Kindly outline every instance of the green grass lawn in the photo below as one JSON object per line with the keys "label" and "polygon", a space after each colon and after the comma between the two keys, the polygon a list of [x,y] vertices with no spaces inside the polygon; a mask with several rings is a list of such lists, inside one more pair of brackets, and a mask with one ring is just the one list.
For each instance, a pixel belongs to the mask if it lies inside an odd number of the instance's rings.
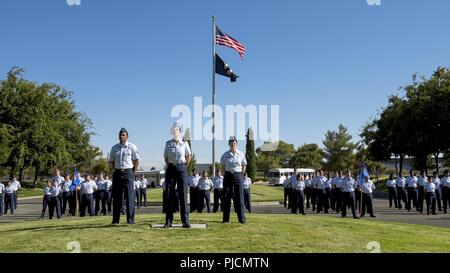
{"label": "green grass lawn", "polygon": [[262,185],[254,184],[251,188],[251,201],[253,202],[257,202],[278,201],[283,201],[284,195],[284,188],[281,186],[276,186]]}
{"label": "green grass lawn", "polygon": [[43,190],[45,183],[45,181],[41,181],[37,183],[39,184],[34,188],[33,186],[33,182],[31,181],[24,181],[22,182],[21,183],[21,188],[19,191],[19,198],[28,197],[38,196],[42,196],[43,194]]}
{"label": "green grass lawn", "polygon": [[[231,223],[221,224],[221,214],[213,214],[191,215],[191,223],[207,223],[207,230],[191,229],[150,229],[149,224],[164,223],[164,214],[148,214],[135,217],[137,224],[132,226],[125,224],[110,226],[111,217],[68,218],[60,220],[47,220],[4,224],[0,224],[0,252],[70,252],[66,245],[73,240],[79,242],[82,252],[198,252],[202,253],[225,252],[283,252],[371,252],[366,248],[369,241],[376,241],[380,243],[382,252],[450,252],[450,229],[414,225],[325,217],[290,215],[271,215],[255,214],[247,215],[247,225],[238,224],[235,214],[231,215]],[[179,215],[174,219],[179,220]]]}

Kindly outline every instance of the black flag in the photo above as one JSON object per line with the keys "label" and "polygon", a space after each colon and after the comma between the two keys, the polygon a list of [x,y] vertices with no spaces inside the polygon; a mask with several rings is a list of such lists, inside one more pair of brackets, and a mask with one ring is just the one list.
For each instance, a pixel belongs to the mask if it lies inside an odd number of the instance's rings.
{"label": "black flag", "polygon": [[234,73],[233,72],[227,64],[220,58],[218,54],[216,54],[216,65],[215,72],[220,75],[227,77],[229,77],[231,82],[236,82],[236,80],[239,76]]}

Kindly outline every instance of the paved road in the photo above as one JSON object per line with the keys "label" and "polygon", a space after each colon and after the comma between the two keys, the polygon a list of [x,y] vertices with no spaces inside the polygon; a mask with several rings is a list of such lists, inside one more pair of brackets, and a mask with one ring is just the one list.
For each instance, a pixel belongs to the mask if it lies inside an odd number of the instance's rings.
{"label": "paved road", "polygon": [[[374,199],[374,210],[377,218],[365,218],[366,220],[375,221],[383,221],[407,223],[423,225],[426,225],[450,228],[450,214],[439,214],[435,216],[428,216],[425,214],[421,214],[415,211],[408,212],[404,210],[392,209],[388,208],[387,201],[383,199]],[[38,220],[41,212],[41,205],[42,197],[37,198],[23,199],[19,199],[19,207],[14,215],[6,215],[0,216],[0,223],[6,223],[35,220]],[[253,214],[289,214],[290,212],[277,202],[265,202],[261,203],[252,203]],[[137,214],[148,213],[153,214],[162,213],[162,208],[161,203],[152,203],[149,207],[143,208],[136,210]],[[317,217],[341,217],[333,213],[327,215],[323,214],[316,214],[311,211],[306,211],[307,214]],[[351,213],[349,210],[347,217],[351,217]],[[46,219],[40,221],[48,221]]]}

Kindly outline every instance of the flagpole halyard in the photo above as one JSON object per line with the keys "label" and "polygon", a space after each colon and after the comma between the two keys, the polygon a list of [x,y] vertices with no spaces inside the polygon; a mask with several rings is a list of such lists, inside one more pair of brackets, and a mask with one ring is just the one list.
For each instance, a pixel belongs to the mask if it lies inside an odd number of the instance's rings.
{"label": "flagpole halyard", "polygon": [[212,127],[212,172],[211,176],[215,176],[215,80],[216,54],[216,50],[215,46],[216,42],[216,28],[215,17],[213,14],[212,19],[212,61],[213,59],[212,68],[212,118],[213,122]]}

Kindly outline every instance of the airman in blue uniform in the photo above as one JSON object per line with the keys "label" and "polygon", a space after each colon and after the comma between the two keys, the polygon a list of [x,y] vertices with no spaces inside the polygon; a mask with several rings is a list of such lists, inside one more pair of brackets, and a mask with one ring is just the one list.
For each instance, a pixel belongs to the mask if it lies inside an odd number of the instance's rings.
{"label": "airman in blue uniform", "polygon": [[362,218],[365,214],[367,208],[367,211],[370,215],[370,217],[377,217],[374,215],[373,208],[373,198],[372,194],[373,192],[376,188],[374,184],[369,178],[368,176],[365,176],[363,183],[360,185],[360,189],[362,196],[362,207],[361,216]]}
{"label": "airman in blue uniform", "polygon": [[61,213],[63,215],[64,215],[67,207],[68,202],[69,204],[69,212],[70,210],[70,206],[71,192],[70,187],[72,183],[71,179],[70,181],[70,176],[68,173],[60,186],[62,193]]}
{"label": "airman in blue uniform", "polygon": [[251,187],[252,183],[251,179],[247,176],[247,173],[245,173],[244,176],[244,182],[243,186],[244,196],[244,203],[245,207],[250,214],[252,212],[251,207]]}
{"label": "airman in blue uniform", "polygon": [[[51,177],[52,185],[54,180],[55,182],[55,179],[60,187],[64,179],[60,174],[60,170],[59,169],[55,169],[54,171],[54,175],[55,176]],[[63,196],[62,191],[60,191],[59,196],[58,196],[60,200],[61,205],[62,204],[62,200]]]}
{"label": "airman in blue uniform", "polygon": [[289,178],[288,180],[287,177],[283,183],[284,193],[284,208],[290,209],[291,200],[289,200],[291,194],[291,190],[290,186],[291,182]]}
{"label": "airman in blue uniform", "polygon": [[127,222],[129,224],[134,224],[134,202],[135,198],[134,185],[134,174],[138,168],[140,158],[137,146],[132,143],[128,142],[129,133],[124,127],[119,132],[119,143],[113,146],[110,153],[110,160],[111,164],[114,169],[112,189],[113,201],[113,215],[112,224],[119,224],[121,211],[125,202]]}
{"label": "airman in blue uniform", "polygon": [[304,201],[305,203],[304,196],[304,191],[305,187],[304,178],[300,173],[298,173],[295,180],[291,182],[291,187],[293,190],[293,203],[291,207],[291,213],[296,214],[299,212],[303,215],[305,215],[304,208]]}
{"label": "airman in blue uniform", "polygon": [[406,181],[402,173],[399,173],[399,177],[397,177],[395,181],[397,193],[398,207],[400,209],[402,209],[402,205],[401,203],[403,200],[404,206],[405,204],[405,209],[408,209],[407,194],[405,187],[406,185]]}
{"label": "airman in blue uniform", "polygon": [[173,218],[173,214],[176,209],[174,206],[177,197],[175,191],[177,191],[180,204],[180,209],[181,219],[184,228],[190,228],[189,217],[189,211],[187,199],[187,189],[188,185],[187,172],[187,166],[191,159],[191,151],[188,142],[182,139],[181,134],[182,129],[178,122],[175,122],[171,130],[173,138],[165,143],[164,157],[166,165],[165,190],[167,203],[166,210],[166,222],[164,227],[168,228],[172,226]]}
{"label": "airman in blue uniform", "polygon": [[198,206],[199,192],[198,187],[198,183],[200,178],[201,177],[197,174],[195,169],[192,170],[192,175],[188,177],[189,194],[190,200],[190,211],[191,213],[197,210]]}
{"label": "airman in blue uniform", "polygon": [[141,182],[138,176],[136,176],[134,180],[134,186],[136,202],[137,209],[139,210],[142,204],[141,199]]}
{"label": "airman in blue uniform", "polygon": [[77,204],[81,201],[80,190],[79,192],[80,187],[81,179],[77,173],[73,176],[72,182],[70,186],[70,190],[69,209],[69,214],[73,216],[77,215],[76,214],[77,206],[79,210],[79,205]]}
{"label": "airman in blue uniform", "polygon": [[80,217],[84,217],[86,212],[86,208],[88,208],[88,211],[91,217],[95,215],[94,200],[94,192],[98,190],[97,184],[92,180],[91,179],[90,175],[86,175],[86,179],[80,185],[81,198],[80,205]]}
{"label": "airman in blue uniform", "polygon": [[338,213],[340,212],[342,206],[341,195],[341,188],[340,184],[342,179],[342,174],[340,170],[339,172],[335,172],[335,176],[333,177],[331,182],[332,188],[332,195],[334,195],[334,204],[335,212]]}
{"label": "airman in blue uniform", "polygon": [[426,199],[427,213],[427,215],[430,215],[430,212],[432,215],[436,215],[436,188],[437,188],[435,184],[433,182],[433,178],[431,177],[429,177],[427,183],[424,187],[424,191]]}
{"label": "airman in blue uniform", "polygon": [[326,196],[327,178],[323,175],[323,171],[319,171],[319,175],[316,177],[315,184],[317,203],[317,213],[319,213],[323,211],[327,214],[328,214],[329,205],[328,200]]}
{"label": "airman in blue uniform", "polygon": [[51,201],[51,197],[52,193],[51,194],[52,183],[50,179],[48,179],[47,182],[46,186],[44,188],[44,193],[43,197],[41,214],[40,218],[43,219],[45,216],[45,212]]}
{"label": "airman in blue uniform", "polygon": [[9,208],[11,214],[14,214],[15,207],[14,202],[14,187],[11,180],[10,179],[7,183],[7,184],[5,187],[5,203],[4,214],[7,214]]}
{"label": "airman in blue uniform", "polygon": [[437,206],[439,211],[442,211],[442,201],[441,186],[441,182],[438,175],[435,170],[435,172],[433,172],[433,176],[432,180],[436,187],[435,191],[436,199]]}
{"label": "airman in blue uniform", "polygon": [[61,204],[60,200],[61,186],[55,178],[52,185],[50,188],[50,194],[49,213],[49,219],[52,219],[55,211],[56,209],[57,218],[60,219],[61,217]]}
{"label": "airman in blue uniform", "polygon": [[234,207],[240,223],[244,224],[246,220],[245,216],[245,212],[243,190],[243,181],[244,183],[243,173],[245,173],[247,163],[245,154],[237,149],[238,142],[236,137],[230,137],[229,144],[230,149],[223,154],[221,158],[221,163],[224,167],[225,173],[223,184],[224,184],[224,202],[223,223],[229,222],[230,211],[231,207],[231,199],[233,198]]}
{"label": "airman in blue uniform", "polygon": [[[107,188],[107,182],[104,178],[104,173],[100,173],[97,180],[96,179],[96,183],[98,190],[94,193],[96,198],[95,199],[95,216],[96,214],[97,216],[100,211],[103,215],[106,215],[106,201],[105,195]],[[100,202],[101,204],[101,211],[100,208]]]}
{"label": "airman in blue uniform", "polygon": [[203,171],[202,176],[199,180],[198,184],[199,194],[198,205],[197,212],[202,213],[203,209],[206,206],[208,214],[210,211],[210,192],[213,188],[213,182],[208,177],[207,171]]}
{"label": "airman in blue uniform", "polygon": [[388,191],[389,207],[392,208],[393,203],[396,209],[397,207],[398,209],[397,200],[397,194],[396,181],[393,176],[393,174],[390,174],[390,175],[386,183],[386,184]]}
{"label": "airman in blue uniform", "polygon": [[345,174],[345,178],[341,180],[341,187],[343,199],[343,204],[341,209],[342,211],[342,217],[346,217],[347,207],[350,207],[352,211],[353,218],[355,219],[359,219],[360,218],[356,216],[355,201],[355,197],[354,193],[356,185],[357,182],[351,177],[351,173],[348,169]]}
{"label": "airman in blue uniform", "polygon": [[443,204],[444,213],[446,214],[447,212],[447,208],[450,207],[450,179],[449,172],[450,171],[446,170],[444,172],[444,177],[441,178],[441,190],[442,194]]}
{"label": "airman in blue uniform", "polygon": [[15,210],[17,210],[18,204],[18,192],[21,188],[21,185],[20,180],[19,182],[14,174],[12,177],[12,185],[14,193],[14,204]]}
{"label": "airman in blue uniform", "polygon": [[140,175],[140,178],[139,178],[141,185],[140,192],[141,196],[140,201],[141,199],[141,207],[142,205],[142,201],[144,207],[147,207],[147,187],[149,186],[148,181],[144,176],[145,175]]}
{"label": "airman in blue uniform", "polygon": [[412,207],[411,208],[411,203],[416,210],[419,211],[419,208],[417,204],[418,202],[418,192],[417,190],[418,186],[417,184],[418,180],[413,171],[411,169],[410,174],[410,175],[406,180],[406,184],[408,188],[408,193],[407,195],[408,199],[408,203],[407,207],[408,211],[410,211]]}
{"label": "airman in blue uniform", "polygon": [[215,213],[218,211],[219,207],[219,201],[220,203],[220,210],[223,211],[223,177],[219,169],[216,170],[216,175],[213,179],[214,193],[214,201],[213,212]]}
{"label": "airman in blue uniform", "polygon": [[330,207],[333,211],[335,211],[334,200],[332,193],[331,195],[332,189],[332,181],[329,171],[326,177],[325,188],[324,200],[325,204],[324,207],[326,208],[325,211],[327,214]]}
{"label": "airman in blue uniform", "polygon": [[105,177],[106,185],[106,189],[104,197],[105,201],[107,205],[107,213],[110,214],[112,210],[112,181],[110,180],[108,175],[106,173]]}
{"label": "airman in blue uniform", "polygon": [[305,178],[305,186],[304,193],[306,200],[306,209],[309,209],[310,207],[310,203],[313,189],[312,188],[312,174],[311,177],[307,176]]}
{"label": "airman in blue uniform", "polygon": [[417,182],[418,186],[418,203],[417,201],[418,210],[422,215],[423,211],[425,196],[425,192],[424,188],[427,183],[428,179],[427,178],[424,170],[423,169],[420,173],[420,177],[419,177]]}

